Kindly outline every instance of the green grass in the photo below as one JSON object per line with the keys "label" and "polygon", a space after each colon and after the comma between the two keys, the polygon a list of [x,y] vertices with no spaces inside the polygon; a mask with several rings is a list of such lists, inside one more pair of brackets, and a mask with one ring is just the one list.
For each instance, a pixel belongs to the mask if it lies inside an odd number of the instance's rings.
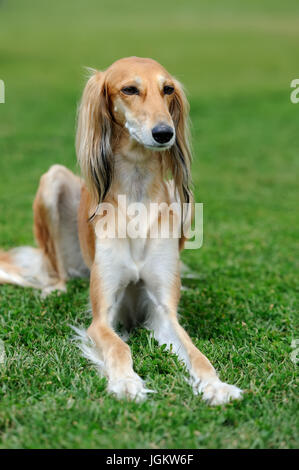
{"label": "green grass", "polygon": [[297,194],[299,104],[292,105],[289,98],[291,80],[298,77],[299,4],[294,1],[164,1],[139,2],[105,1],[4,1],[0,2],[0,78],[6,82],[6,104],[0,104],[0,246],[7,248],[33,242],[31,206],[40,175],[53,163],[61,163],[77,171],[73,144],[76,107],[84,82],[83,65],[103,68],[119,57],[130,55],[150,56],[160,61],[186,85],[190,97],[194,148],[193,172],[196,200],[204,203],[204,244],[200,250],[184,252],[183,258],[200,276],[199,280],[188,283],[189,290],[183,292],[180,307],[181,321],[197,345],[211,360],[224,380],[238,385],[246,391],[243,401],[212,409],[192,394],[184,379],[184,371],[175,357],[152,342],[144,330],[136,331],[130,341],[136,370],[157,393],[141,404],[119,402],[105,393],[105,382],[86,361],[72,342],[69,324],[89,326],[87,280],[68,282],[68,293],[42,300],[37,291],[9,286],[0,287],[0,338],[4,341],[7,358],[5,366],[0,367],[1,392],[0,411],[0,447],[153,448],[293,448],[298,446],[298,433],[296,379],[297,367],[290,359],[292,339],[299,338],[296,321],[296,289],[299,281],[296,276]]}

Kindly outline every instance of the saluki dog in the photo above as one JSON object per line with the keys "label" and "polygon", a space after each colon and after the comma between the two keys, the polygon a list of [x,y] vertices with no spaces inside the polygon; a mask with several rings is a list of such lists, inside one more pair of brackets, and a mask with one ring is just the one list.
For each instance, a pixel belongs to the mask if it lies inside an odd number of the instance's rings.
{"label": "saluki dog", "polygon": [[[123,214],[117,196],[124,195],[129,203],[142,203],[147,207],[152,203],[165,203],[170,206],[172,200],[179,200],[181,204],[192,203],[190,169],[191,155],[189,141],[188,122],[189,108],[182,86],[158,63],[151,59],[131,57],[118,60],[104,71],[92,70],[84,90],[78,113],[76,148],[83,180],[63,166],[55,164],[42,176],[34,202],[34,233],[39,248],[23,247],[0,253],[0,282],[40,288],[45,295],[55,290],[65,290],[68,278],[90,275],[90,296],[92,311],[92,322],[87,331],[76,330],[81,337],[81,348],[87,357],[97,364],[107,379],[107,390],[117,397],[142,401],[150,391],[134,370],[130,348],[117,329],[120,324],[127,330],[142,323],[149,330],[160,345],[165,344],[183,360],[190,375],[190,383],[195,393],[200,393],[209,404],[222,404],[242,396],[241,390],[220,380],[210,362],[195,346],[186,332],[178,322],[177,311],[181,288],[179,254],[185,243],[185,237],[149,237],[149,226],[143,226],[145,237],[117,236],[101,237],[97,228],[107,211],[101,211],[101,205],[109,203],[118,219]],[[158,213],[156,222],[160,224],[162,213]]]}

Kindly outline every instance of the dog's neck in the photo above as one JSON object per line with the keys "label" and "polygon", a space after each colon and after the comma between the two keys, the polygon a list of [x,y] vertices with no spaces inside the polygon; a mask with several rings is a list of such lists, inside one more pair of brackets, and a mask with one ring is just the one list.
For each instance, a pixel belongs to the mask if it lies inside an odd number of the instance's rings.
{"label": "dog's neck", "polygon": [[129,203],[134,202],[141,202],[145,203],[159,200],[164,201],[166,197],[165,192],[165,184],[163,180],[162,162],[162,155],[158,152],[153,152],[152,150],[146,149],[138,144],[133,143],[123,147],[120,151],[116,152],[114,159],[114,177],[112,190],[114,194],[121,195],[126,195]]}

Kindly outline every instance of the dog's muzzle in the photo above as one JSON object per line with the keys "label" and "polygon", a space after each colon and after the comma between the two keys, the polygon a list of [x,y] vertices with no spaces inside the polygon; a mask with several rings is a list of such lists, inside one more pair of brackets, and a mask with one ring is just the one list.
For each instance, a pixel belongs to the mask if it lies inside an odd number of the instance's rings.
{"label": "dog's muzzle", "polygon": [[164,124],[159,124],[152,129],[152,135],[155,141],[160,144],[165,144],[169,142],[172,138],[174,134],[173,128],[169,126]]}

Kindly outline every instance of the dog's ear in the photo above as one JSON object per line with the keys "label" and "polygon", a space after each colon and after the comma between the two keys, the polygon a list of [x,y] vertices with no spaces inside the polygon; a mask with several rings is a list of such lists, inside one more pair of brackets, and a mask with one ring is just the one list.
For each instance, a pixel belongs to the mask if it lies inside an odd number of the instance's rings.
{"label": "dog's ear", "polygon": [[188,203],[192,200],[190,168],[191,162],[190,132],[189,127],[189,105],[182,86],[177,80],[174,80],[175,86],[175,92],[170,107],[170,111],[174,124],[176,132],[176,142],[170,150],[169,166],[173,177],[176,189],[180,198],[181,203]]}
{"label": "dog's ear", "polygon": [[78,112],[76,143],[77,158],[81,168],[82,173],[92,197],[93,205],[94,209],[103,201],[108,192],[111,185],[113,172],[112,161],[112,150],[111,146],[112,136],[112,120],[109,108],[109,98],[105,81],[105,72],[93,71],[85,87]]}

